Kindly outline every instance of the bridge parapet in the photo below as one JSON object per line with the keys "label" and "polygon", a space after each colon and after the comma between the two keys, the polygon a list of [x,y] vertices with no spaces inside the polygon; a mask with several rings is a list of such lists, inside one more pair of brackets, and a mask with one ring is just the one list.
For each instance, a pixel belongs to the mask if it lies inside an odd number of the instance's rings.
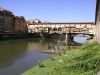
{"label": "bridge parapet", "polygon": [[59,34],[63,34],[63,31],[54,31],[50,30],[49,33],[50,34],[56,33]]}
{"label": "bridge parapet", "polygon": [[49,32],[49,34],[56,33],[60,34],[65,33],[82,33],[91,34],[95,34],[95,24],[93,23],[42,23],[38,24],[28,25],[28,29],[29,33],[38,32],[43,32],[41,31],[45,32]]}
{"label": "bridge parapet", "polygon": [[50,34],[56,33],[59,34],[68,33],[66,34],[70,33],[81,34],[94,34],[89,32],[84,31],[78,32],[80,31],[73,32],[72,30],[71,32],[67,31],[54,31],[50,30],[49,33]]}

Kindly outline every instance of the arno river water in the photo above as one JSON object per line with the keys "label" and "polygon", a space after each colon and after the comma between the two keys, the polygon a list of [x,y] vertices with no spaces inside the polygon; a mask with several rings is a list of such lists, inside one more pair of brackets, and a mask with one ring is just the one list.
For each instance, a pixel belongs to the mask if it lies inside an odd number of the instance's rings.
{"label": "arno river water", "polygon": [[[21,75],[21,73],[25,72],[27,70],[36,65],[39,60],[45,60],[51,56],[51,54],[46,53],[42,53],[43,50],[49,50],[53,48],[53,46],[58,44],[59,41],[60,43],[59,47],[60,46],[65,45],[66,47],[66,41],[62,40],[61,42],[59,39],[54,40],[56,39],[47,39],[49,40],[45,39],[46,40],[42,39],[18,39],[16,40],[8,40],[0,41],[0,75]],[[83,37],[76,37],[73,39],[77,42],[82,43],[87,40]]]}

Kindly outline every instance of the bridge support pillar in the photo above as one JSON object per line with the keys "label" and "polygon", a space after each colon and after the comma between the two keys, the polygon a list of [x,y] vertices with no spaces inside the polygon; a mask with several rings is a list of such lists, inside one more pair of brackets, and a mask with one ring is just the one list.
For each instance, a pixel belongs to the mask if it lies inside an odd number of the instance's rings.
{"label": "bridge support pillar", "polygon": [[71,35],[70,33],[66,33],[65,40],[66,44],[69,45],[70,45]]}

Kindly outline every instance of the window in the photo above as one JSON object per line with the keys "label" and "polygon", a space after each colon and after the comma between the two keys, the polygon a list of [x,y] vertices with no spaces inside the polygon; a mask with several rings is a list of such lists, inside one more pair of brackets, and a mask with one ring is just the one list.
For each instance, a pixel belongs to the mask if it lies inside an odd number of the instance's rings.
{"label": "window", "polygon": [[53,31],[57,31],[57,28],[55,27],[54,26]]}
{"label": "window", "polygon": [[62,31],[62,28],[60,27],[59,26],[58,31]]}

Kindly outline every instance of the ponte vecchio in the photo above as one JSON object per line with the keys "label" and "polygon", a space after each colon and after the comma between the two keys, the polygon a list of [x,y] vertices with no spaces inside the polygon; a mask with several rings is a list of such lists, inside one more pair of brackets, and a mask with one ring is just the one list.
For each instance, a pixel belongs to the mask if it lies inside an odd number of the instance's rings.
{"label": "ponte vecchio", "polygon": [[60,34],[67,33],[80,33],[91,34],[95,34],[95,23],[91,22],[87,22],[81,23],[82,22],[79,22],[75,23],[37,23],[29,24],[28,27],[28,32],[31,33],[38,33],[45,32],[46,34],[46,32],[50,34],[56,33]]}

